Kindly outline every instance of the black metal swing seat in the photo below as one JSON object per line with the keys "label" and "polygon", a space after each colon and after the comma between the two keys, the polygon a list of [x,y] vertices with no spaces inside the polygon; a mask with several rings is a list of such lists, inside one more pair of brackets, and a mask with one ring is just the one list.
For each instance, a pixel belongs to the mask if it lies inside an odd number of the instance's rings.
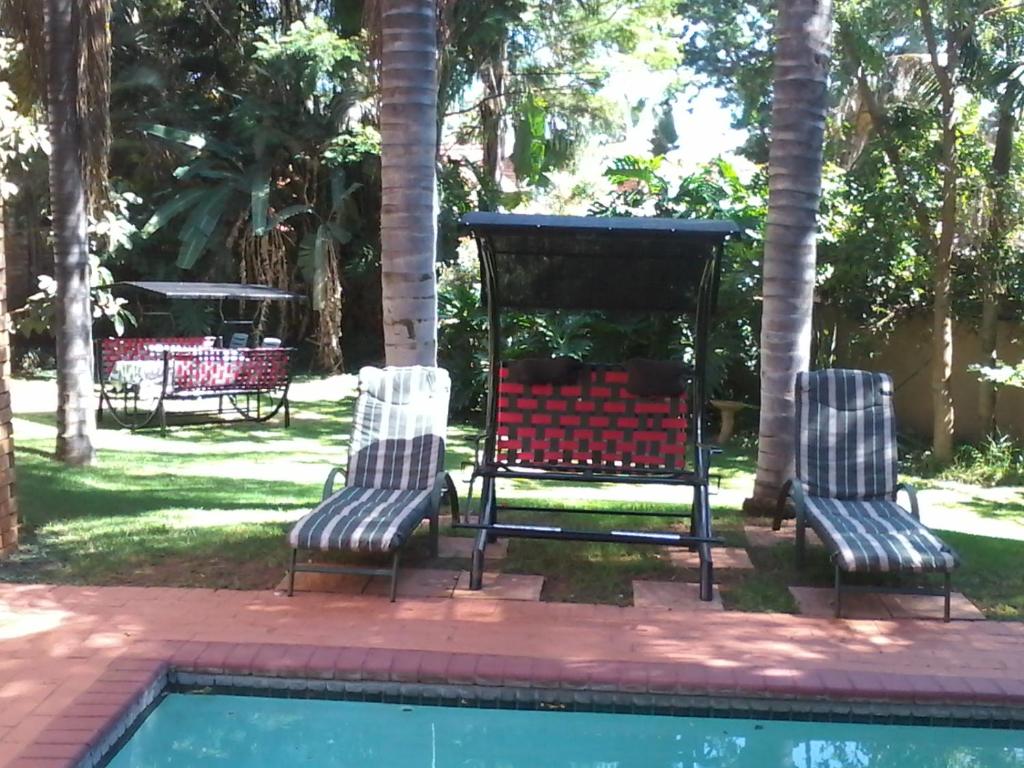
{"label": "black metal swing seat", "polygon": [[[730,222],[632,218],[559,217],[479,213],[466,215],[461,224],[476,237],[480,253],[483,298],[489,317],[490,377],[485,431],[478,441],[471,488],[481,481],[475,519],[456,525],[478,531],[472,557],[471,588],[481,588],[487,542],[503,537],[666,545],[695,548],[700,557],[700,596],[703,601],[713,597],[712,546],[721,542],[712,532],[709,485],[710,450],[703,442],[709,325],[717,294],[723,243],[739,230]],[[630,313],[662,313],[691,316],[694,343],[692,368],[678,362],[637,360],[622,364],[582,363],[566,359],[503,362],[502,312],[506,310],[599,310]],[[501,503],[496,489],[499,481],[517,479],[537,482],[654,484],[692,487],[692,503],[677,513],[555,508]],[[506,513],[577,513],[690,518],[689,532],[567,529],[557,525],[504,522]]]}

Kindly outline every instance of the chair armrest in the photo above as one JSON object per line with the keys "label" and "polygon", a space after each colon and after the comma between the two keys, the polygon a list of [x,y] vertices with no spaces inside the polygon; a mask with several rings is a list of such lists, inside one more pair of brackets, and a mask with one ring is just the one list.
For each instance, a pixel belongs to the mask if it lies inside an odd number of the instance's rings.
{"label": "chair armrest", "polygon": [[431,494],[431,500],[432,504],[431,509],[433,515],[437,514],[440,508],[441,498],[444,492],[445,487],[448,475],[447,471],[442,470],[435,477]]}
{"label": "chair armrest", "polygon": [[340,474],[347,485],[347,469],[343,467],[335,467],[330,470],[324,485],[322,493],[322,500],[325,500],[334,493],[334,485],[336,477]]}
{"label": "chair armrest", "polygon": [[787,500],[792,499],[797,519],[802,519],[805,512],[805,495],[801,480],[795,478],[790,478],[783,484],[778,497],[775,516],[773,520],[772,529],[776,531],[780,530],[785,516]]}
{"label": "chair armrest", "polygon": [[920,521],[920,512],[916,489],[911,484],[905,483],[898,483],[896,487],[896,496],[898,500],[899,491],[903,491],[907,494],[910,504],[910,512],[913,518]]}

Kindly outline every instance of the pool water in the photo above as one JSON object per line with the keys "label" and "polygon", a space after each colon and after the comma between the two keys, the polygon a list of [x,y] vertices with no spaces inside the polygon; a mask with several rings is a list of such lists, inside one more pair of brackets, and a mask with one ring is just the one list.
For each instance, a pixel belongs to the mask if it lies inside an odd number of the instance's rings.
{"label": "pool water", "polygon": [[158,705],[109,764],[109,768],[155,768],[159,766],[234,766],[238,768],[284,768],[294,766],[381,768],[997,768],[1024,768],[1024,731],[850,724],[438,707],[340,701],[218,695],[170,694]]}

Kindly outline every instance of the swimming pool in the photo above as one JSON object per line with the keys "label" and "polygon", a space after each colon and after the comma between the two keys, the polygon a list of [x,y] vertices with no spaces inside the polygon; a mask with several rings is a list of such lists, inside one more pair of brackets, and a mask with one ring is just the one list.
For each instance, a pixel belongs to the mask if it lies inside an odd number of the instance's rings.
{"label": "swimming pool", "polygon": [[539,710],[492,709],[220,694],[168,693],[106,765],[112,768],[232,766],[236,768],[311,766],[322,768],[645,768],[1024,768],[1024,733],[1017,730],[624,714]]}

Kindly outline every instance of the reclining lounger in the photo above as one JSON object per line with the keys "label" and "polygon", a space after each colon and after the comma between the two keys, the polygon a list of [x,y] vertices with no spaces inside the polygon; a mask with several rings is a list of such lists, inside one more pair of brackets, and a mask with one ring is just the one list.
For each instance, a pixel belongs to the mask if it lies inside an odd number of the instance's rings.
{"label": "reclining lounger", "polygon": [[[326,480],[321,503],[294,525],[287,538],[292,549],[289,577],[289,595],[293,594],[296,571],[391,576],[391,601],[396,597],[399,551],[424,519],[429,519],[432,551],[436,556],[438,540],[438,515],[443,492],[454,493],[444,469],[445,439],[450,387],[449,374],[441,368],[415,367],[377,369],[369,367],[361,368],[345,488],[334,491],[334,479],[342,469],[333,469]],[[392,555],[390,568],[297,563],[298,550],[383,553]]]}
{"label": "reclining lounger", "polygon": [[[827,548],[835,569],[835,616],[840,617],[842,590],[855,590],[940,595],[945,597],[944,618],[948,622],[950,613],[951,573],[960,563],[956,553],[920,522],[916,493],[911,486],[897,482],[897,450],[891,379],[885,374],[838,369],[799,373],[796,382],[797,437],[796,444],[796,475],[783,486],[773,527],[780,529],[788,497],[795,507],[797,560],[803,562],[806,526],[810,525]],[[936,572],[944,574],[944,590],[891,589],[843,586],[842,573]],[[906,492],[910,510],[897,503],[898,491]]]}

